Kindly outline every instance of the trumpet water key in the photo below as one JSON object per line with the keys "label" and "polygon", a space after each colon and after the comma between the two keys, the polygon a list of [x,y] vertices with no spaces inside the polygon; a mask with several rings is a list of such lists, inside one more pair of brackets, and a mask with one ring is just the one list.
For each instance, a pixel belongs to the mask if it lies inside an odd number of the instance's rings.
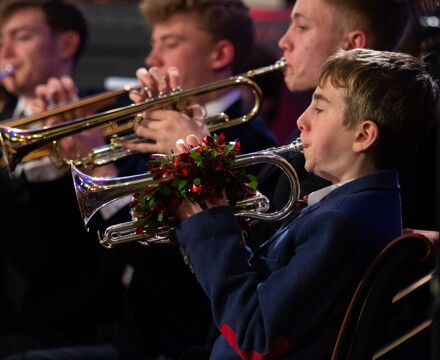
{"label": "trumpet water key", "polygon": [[[233,167],[239,168],[264,163],[268,163],[278,167],[287,175],[291,188],[291,192],[284,208],[271,213],[267,213],[270,204],[268,199],[262,194],[257,191],[254,196],[237,203],[234,208],[234,212],[237,217],[249,219],[259,219],[271,221],[283,219],[294,210],[299,191],[299,184],[297,175],[290,163],[278,154],[289,151],[302,152],[302,146],[301,139],[297,139],[287,146],[275,147],[262,151],[236,156]],[[112,178],[108,179],[91,177],[81,172],[73,163],[71,169],[76,194],[83,222],[86,226],[90,220],[99,209],[116,200],[143,190],[148,186],[154,184],[160,187],[161,182],[166,181],[166,177],[158,178],[151,174],[143,174],[126,177]],[[114,225],[107,228],[103,235],[99,235],[99,240],[102,245],[109,248],[126,242],[137,241],[145,246],[154,243],[169,243],[168,235],[174,228],[172,222],[169,226],[161,228],[153,235],[144,232],[138,233],[135,221]]]}

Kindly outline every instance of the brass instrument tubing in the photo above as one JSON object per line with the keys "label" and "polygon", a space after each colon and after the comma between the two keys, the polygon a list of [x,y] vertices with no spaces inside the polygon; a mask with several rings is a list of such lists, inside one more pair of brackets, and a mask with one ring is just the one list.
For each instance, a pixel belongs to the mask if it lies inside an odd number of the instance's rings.
{"label": "brass instrument tubing", "polygon": [[11,120],[4,122],[8,127],[20,127],[24,125],[27,125],[33,122],[40,121],[49,118],[49,117],[58,115],[100,102],[111,99],[128,92],[137,88],[133,85],[128,85],[122,89],[112,90],[103,92],[98,94],[85,97],[77,101],[49,110],[43,112],[38,114],[28,116],[17,119]]}
{"label": "brass instrument tubing", "polygon": [[[279,59],[275,64],[258,69],[250,70],[238,76],[234,76],[184,91],[175,93],[162,97],[151,98],[142,103],[134,104],[83,117],[46,128],[30,130],[18,128],[17,127],[33,121],[41,120],[50,116],[58,115],[63,112],[78,109],[80,104],[84,106],[96,102],[97,96],[93,96],[43,113],[13,121],[0,128],[0,142],[3,153],[1,166],[8,167],[10,171],[28,155],[27,159],[33,158],[29,153],[64,137],[72,135],[94,127],[114,124],[115,121],[125,120],[129,116],[136,115],[144,111],[161,108],[175,104],[188,98],[227,87],[239,85],[250,87],[255,97],[255,102],[251,110],[246,114],[234,119],[230,119],[221,123],[209,124],[209,129],[213,131],[234,126],[246,122],[259,112],[263,96],[261,89],[250,77],[262,74],[270,71],[281,70],[285,68],[287,62],[283,59]],[[101,147],[99,151],[99,164],[104,164],[130,154],[127,150],[119,152],[116,157],[109,155],[105,158],[105,148]],[[89,168],[95,166],[93,152],[85,159],[77,159],[77,165],[82,166],[86,164]],[[107,97],[114,97],[117,92],[130,91],[125,89],[101,94],[101,98]],[[109,152],[114,152],[117,146],[112,143],[108,148]]]}

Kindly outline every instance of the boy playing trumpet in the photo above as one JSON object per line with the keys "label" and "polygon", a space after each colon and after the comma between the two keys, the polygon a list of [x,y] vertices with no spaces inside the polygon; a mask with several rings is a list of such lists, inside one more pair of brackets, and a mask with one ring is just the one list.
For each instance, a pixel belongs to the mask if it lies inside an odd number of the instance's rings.
{"label": "boy playing trumpet", "polygon": [[[214,321],[221,333],[214,345],[211,359],[273,359],[283,356],[283,359],[329,359],[348,303],[360,279],[373,259],[385,246],[402,232],[401,208],[397,172],[392,168],[396,162],[437,119],[438,113],[439,88],[420,61],[410,55],[362,49],[346,51],[340,50],[324,64],[310,105],[297,121],[303,144],[306,170],[331,181],[331,186],[310,194],[308,205],[251,255],[243,245],[241,230],[231,208],[225,198],[209,204],[205,211],[193,203],[185,203],[175,212],[181,221],[172,239],[184,251],[199,282],[210,299]],[[181,153],[189,150],[183,141],[177,145]],[[188,145],[195,145],[199,142],[192,136],[187,138]]]}

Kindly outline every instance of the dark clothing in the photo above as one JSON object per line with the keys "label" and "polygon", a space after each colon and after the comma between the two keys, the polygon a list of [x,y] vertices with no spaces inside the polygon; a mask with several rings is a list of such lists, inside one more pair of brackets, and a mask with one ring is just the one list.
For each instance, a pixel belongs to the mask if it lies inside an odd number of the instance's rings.
{"label": "dark clothing", "polygon": [[[108,291],[115,295],[107,286],[115,287],[122,292],[122,286],[117,285],[120,281],[120,273],[110,280],[110,273],[115,270],[102,269],[107,250],[100,246],[96,233],[98,229],[102,231],[116,218],[128,221],[131,217],[128,209],[123,209],[107,222],[98,214],[91,223],[89,232],[87,232],[80,214],[70,171],[55,180],[40,182],[29,182],[24,173],[13,179],[5,169],[1,169],[2,191],[8,201],[2,201],[1,218],[2,225],[0,277],[2,277],[0,296],[1,309],[0,334],[0,357],[9,353],[37,348],[45,348],[95,342],[102,321],[111,322],[108,318],[109,300],[101,297],[101,291]],[[121,176],[145,171],[145,161],[133,155],[116,163]],[[1,117],[9,120],[16,102],[12,100],[9,107],[2,112]]]}
{"label": "dark clothing", "polygon": [[30,351],[25,354],[15,354],[1,360],[73,360],[77,359],[92,360],[118,360],[119,358],[115,348],[111,345],[104,345],[99,347],[93,346],[87,346],[75,348],[67,348],[55,349],[50,351],[44,350],[36,350]]}
{"label": "dark clothing", "polygon": [[[269,164],[263,167],[257,176],[258,182],[258,189],[269,198],[271,203],[269,211],[273,211],[283,209],[291,195],[291,189],[289,181],[286,175],[277,167]],[[287,152],[279,155],[289,161],[296,172],[299,184],[299,193],[296,195],[301,199],[305,196],[314,191],[330,185],[329,181],[308,172],[304,169],[305,159],[303,153]],[[278,228],[291,217],[296,215],[293,213],[285,219],[278,221],[261,221],[255,222],[249,231],[248,245],[254,248],[273,235]],[[300,136],[299,131],[291,135],[289,142],[293,141]]]}
{"label": "dark clothing", "polygon": [[[277,145],[275,138],[261,117],[258,116],[245,123],[224,129],[216,131],[217,134],[224,133],[226,140],[231,141],[239,140],[241,144],[241,152],[245,154],[266,149]],[[244,113],[241,110],[243,106],[242,101],[236,101],[230,108],[225,111],[231,118],[237,117]]]}
{"label": "dark clothing", "polygon": [[[176,247],[163,245],[143,246],[137,243],[123,245],[134,270],[131,284],[118,303],[118,310],[114,312],[115,336],[113,344],[91,348],[67,348],[44,352],[31,352],[25,355],[32,359],[46,358],[72,360],[80,359],[97,360],[102,358],[102,351],[109,359],[115,359],[115,352],[119,360],[138,360],[157,357],[162,355],[177,359],[184,350],[191,345],[204,346],[212,323],[210,304],[208,299]],[[241,143],[241,152],[247,153],[272,147],[276,145],[275,139],[262,120],[255,118],[249,122],[219,131],[225,135],[226,140],[233,141],[238,139]],[[238,101],[225,111],[232,118],[242,115],[242,102]]]}
{"label": "dark clothing", "polygon": [[79,342],[94,335],[88,332],[93,329],[95,315],[94,304],[97,294],[97,285],[99,244],[94,233],[87,233],[80,216],[71,178],[65,177],[53,181],[41,183],[29,183],[22,177],[13,181],[14,192],[17,196],[13,204],[20,207],[19,227],[13,237],[2,239],[5,249],[7,281],[4,285],[8,296],[18,317],[12,319],[7,334],[20,333],[39,339],[44,343],[55,344],[69,342],[75,339]]}
{"label": "dark clothing", "polygon": [[[191,345],[204,345],[212,322],[209,302],[178,250],[173,246],[159,246],[141,247],[137,246],[132,249],[134,254],[133,258],[134,274],[132,283],[123,300],[130,304],[127,308],[129,313],[122,317],[123,321],[118,332],[117,346],[123,359],[135,359],[163,355],[177,357],[187,347]],[[228,141],[240,140],[242,153],[247,153],[272,147],[276,145],[274,138],[262,120],[257,118],[249,122],[220,131]],[[241,110],[242,104],[240,100],[225,111],[232,119],[244,113]]]}
{"label": "dark clothing", "polygon": [[438,123],[418,144],[414,144],[414,148],[407,151],[403,158],[398,166],[399,174],[399,181],[401,185],[403,220],[404,227],[416,229],[438,230],[440,212],[440,208],[435,207],[440,205],[436,203],[436,191],[440,194],[440,173],[436,173],[440,159],[437,158],[439,142],[438,127]]}
{"label": "dark clothing", "polygon": [[163,355],[178,358],[179,354],[188,346],[192,344],[202,346],[205,342],[206,337],[212,321],[208,300],[177,249],[173,246],[161,245],[145,247],[135,243],[133,260],[134,272],[131,285],[122,299],[124,305],[117,324],[115,345],[121,359],[133,360],[151,358]]}
{"label": "dark clothing", "polygon": [[[250,154],[248,153],[264,150],[273,147],[277,145],[276,139],[261,117],[258,116],[242,124],[216,131],[217,134],[223,133],[227,141],[234,141],[239,140],[241,145],[240,152],[243,154]],[[231,119],[244,114],[242,110],[243,105],[243,101],[236,101],[230,108],[225,111]],[[255,175],[256,175],[264,168],[264,164],[249,166],[246,171]]]}
{"label": "dark clothing", "polygon": [[194,268],[197,279],[210,299],[214,320],[222,334],[214,346],[211,359],[239,359],[238,352],[245,358],[273,358],[284,355],[282,359],[329,359],[336,336],[351,297],[358,282],[372,260],[388,243],[401,234],[402,229],[400,199],[396,171],[380,171],[349,182],[334,190],[319,202],[304,209],[250,256],[243,244],[241,231],[230,207],[225,206],[213,208],[195,215],[184,221],[177,227],[173,241],[180,245]]}

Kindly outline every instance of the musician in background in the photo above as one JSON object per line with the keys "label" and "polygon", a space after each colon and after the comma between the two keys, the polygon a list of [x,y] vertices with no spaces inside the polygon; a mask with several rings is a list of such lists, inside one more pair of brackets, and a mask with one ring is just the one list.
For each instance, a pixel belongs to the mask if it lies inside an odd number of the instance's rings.
{"label": "musician in background", "polygon": [[[129,360],[152,358],[163,356],[177,359],[185,348],[191,345],[204,345],[212,324],[209,301],[176,248],[155,246],[147,247],[134,243],[128,260],[127,275],[133,271],[132,279],[125,294],[121,297],[120,314],[113,313],[115,324],[115,342],[103,346],[68,348],[44,352],[31,352],[23,356],[71,359],[111,359],[116,357]],[[248,9],[241,0],[202,0],[190,2],[181,0],[148,0],[140,2],[140,10],[145,16],[147,24],[152,27],[152,49],[145,60],[147,67],[137,71],[138,78],[144,90],[131,95],[133,102],[145,101],[150,93],[154,96],[172,91],[173,81],[185,90],[227,78],[245,69],[253,48],[254,38],[254,25]],[[207,116],[217,115],[224,110],[232,119],[246,114],[245,103],[241,97],[241,89],[231,88],[205,94],[197,98],[197,107],[189,100],[185,105],[190,107],[192,112],[183,114],[178,111],[166,110],[154,110],[143,114],[143,119],[136,129],[136,133],[148,140],[142,143],[127,145],[131,150],[145,153],[168,152],[175,148],[176,140],[195,132],[202,136],[210,133],[201,118],[206,109]],[[220,131],[231,141],[239,139],[243,153],[275,146],[276,140],[260,117],[249,122]],[[47,86],[38,91],[47,92]],[[166,77],[166,84],[162,83],[162,77]]]}
{"label": "musician in background", "polygon": [[[145,0],[140,3],[140,9],[146,20],[147,25],[152,28],[151,43],[152,49],[144,61],[149,69],[141,68],[136,73],[140,83],[154,95],[170,92],[177,86],[185,90],[226,79],[232,75],[241,73],[247,68],[253,48],[255,32],[252,20],[241,1],[220,1],[202,0],[189,4],[182,0],[152,1]],[[140,144],[127,144],[127,148],[145,153],[168,152],[175,148],[176,135],[192,133],[190,127],[178,131],[172,130],[177,126],[182,126],[189,122],[182,118],[179,122],[180,114],[159,110],[146,113],[135,132],[140,136],[153,141]],[[231,120],[246,113],[246,108],[240,93],[241,88],[233,87],[207,92],[188,101],[190,106],[193,102],[203,107],[206,111],[205,117],[215,116],[222,112],[228,114]],[[228,140],[240,139],[242,151],[246,153],[266,148],[275,144],[275,139],[261,118],[257,118],[240,125],[215,131],[222,132]],[[149,95],[145,90],[142,95],[132,94],[131,98],[136,102],[144,101]],[[204,127],[197,129],[197,133],[204,135],[209,134]],[[238,17],[236,23],[229,19],[234,16]]]}
{"label": "musician in background", "polygon": [[[139,69],[136,74],[141,84],[155,95],[169,92],[178,85],[185,90],[228,78],[244,71],[250,59],[254,42],[254,25],[248,9],[241,0],[200,0],[191,2],[180,0],[142,0],[140,4],[140,10],[151,29],[151,41],[152,49],[144,61],[148,68]],[[137,334],[132,332],[132,339],[122,336],[119,346],[123,359],[135,359],[148,356],[152,357],[162,354],[176,359],[187,345],[204,345],[211,322],[208,300],[176,248],[151,246],[138,249],[135,255],[133,280],[125,299],[131,303],[134,310],[133,321],[124,327],[139,330]],[[154,142],[126,145],[130,150],[148,153],[175,151],[175,141],[192,133],[191,124],[196,124],[198,134],[203,136],[207,134],[205,126],[197,124],[198,120],[189,121],[188,117],[177,112],[168,110],[154,110],[143,114],[143,119],[136,129],[138,135]],[[276,141],[262,119],[257,117],[246,123],[219,131],[230,141],[239,140],[243,152],[250,152],[276,146]],[[226,88],[200,95],[192,101],[205,108],[207,118],[225,111],[232,119],[247,113],[239,88]],[[132,94],[131,99],[136,102],[146,100],[148,93]],[[135,354],[136,346],[141,352]]]}
{"label": "musician in background", "polygon": [[[82,223],[68,165],[61,167],[55,165],[52,157],[47,156],[17,165],[11,178],[6,170],[2,169],[2,193],[6,192],[7,197],[2,197],[2,234],[7,233],[1,239],[1,268],[3,279],[1,283],[0,346],[0,357],[13,352],[44,347],[89,343],[97,337],[100,309],[106,307],[98,300],[99,273],[101,262],[100,255],[104,250],[97,241],[95,231],[88,233]],[[10,96],[1,114],[2,119],[18,118],[32,114],[34,102],[38,99],[37,87],[48,82],[54,91],[45,98],[54,107],[78,100],[78,92],[72,80],[76,66],[88,41],[88,25],[80,8],[70,2],[62,0],[1,0],[0,5],[0,70],[4,71],[12,68],[13,73],[2,80],[3,85]],[[96,129],[59,141],[59,156],[76,159],[80,150],[84,156],[89,149],[105,143],[103,135]],[[113,163],[90,171],[95,176],[118,176],[119,170]],[[39,128],[60,119],[53,119],[30,125]]]}
{"label": "musician in background", "polygon": [[[355,288],[372,261],[387,244],[402,234],[402,219],[398,177],[395,166],[414,143],[420,141],[439,118],[440,89],[420,60],[408,54],[361,49],[341,50],[324,63],[311,104],[297,121],[304,149],[305,169],[327,179],[332,185],[309,194],[309,205],[288,221],[252,255],[243,248],[243,232],[225,198],[206,201],[209,209],[204,210],[197,204],[185,201],[173,212],[181,221],[172,240],[185,253],[197,278],[210,300],[215,323],[221,333],[214,345],[210,359],[228,360],[257,358],[310,359],[329,359],[347,308]],[[183,141],[178,145],[181,152],[187,152],[190,148]],[[199,142],[191,135],[186,142],[194,147]]]}

